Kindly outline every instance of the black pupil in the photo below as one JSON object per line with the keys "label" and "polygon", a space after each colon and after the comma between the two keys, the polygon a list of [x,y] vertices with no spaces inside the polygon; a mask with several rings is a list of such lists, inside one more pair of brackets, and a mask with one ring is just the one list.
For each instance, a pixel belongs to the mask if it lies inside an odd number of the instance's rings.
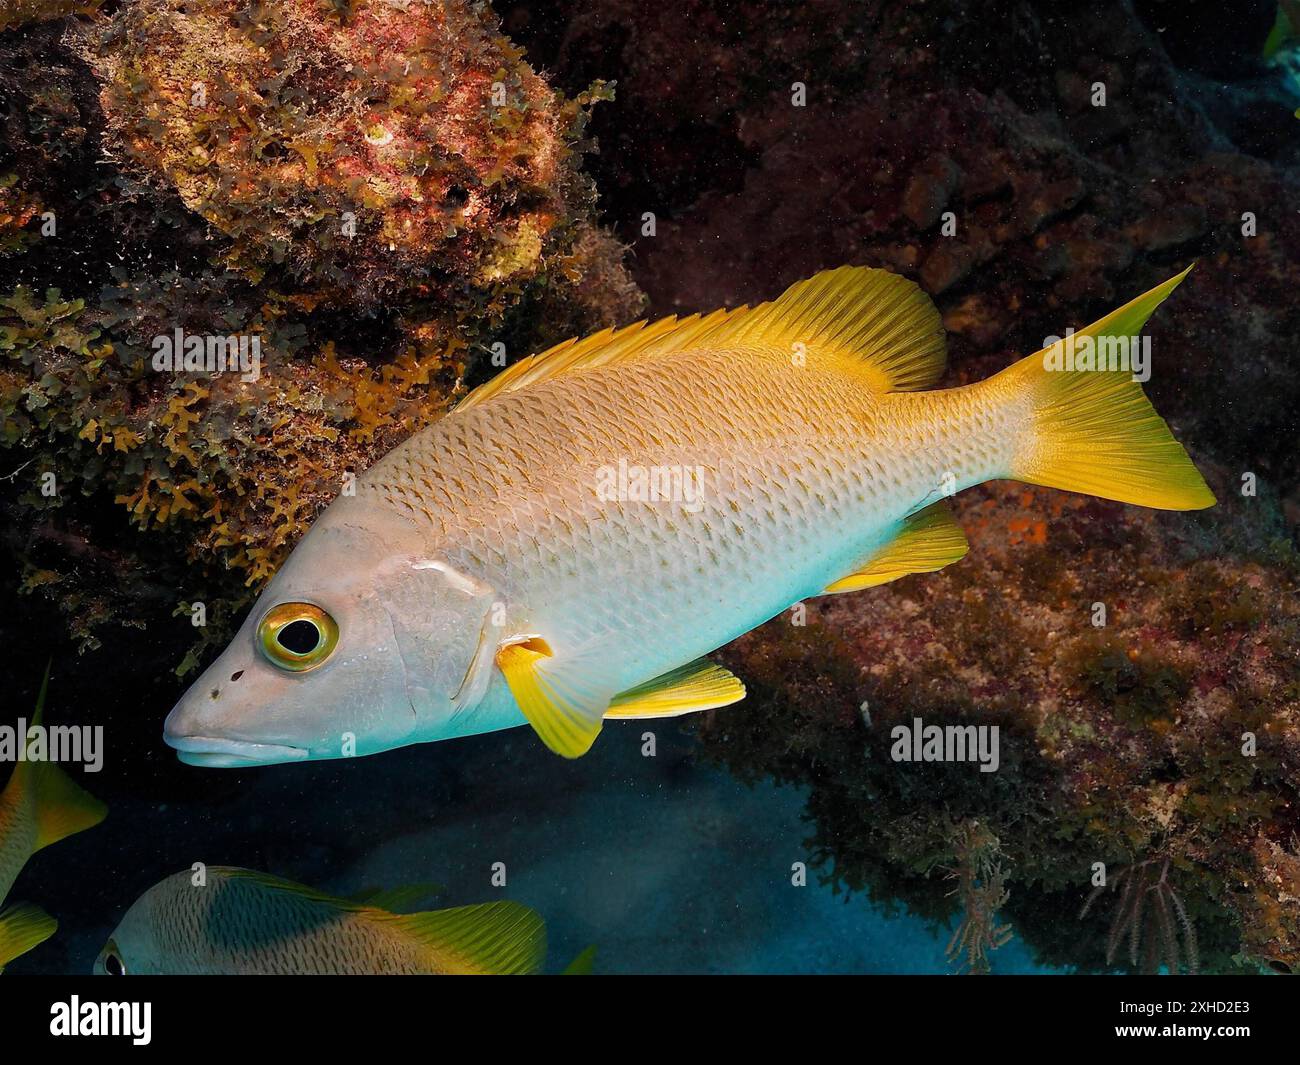
{"label": "black pupil", "polygon": [[292,622],[280,630],[276,637],[278,643],[287,650],[298,655],[305,655],[315,650],[320,641],[320,634],[315,624],[309,621],[300,619]]}
{"label": "black pupil", "polygon": [[116,954],[109,954],[105,960],[105,966],[106,972],[110,975],[119,976],[124,974],[124,969],[121,961]]}

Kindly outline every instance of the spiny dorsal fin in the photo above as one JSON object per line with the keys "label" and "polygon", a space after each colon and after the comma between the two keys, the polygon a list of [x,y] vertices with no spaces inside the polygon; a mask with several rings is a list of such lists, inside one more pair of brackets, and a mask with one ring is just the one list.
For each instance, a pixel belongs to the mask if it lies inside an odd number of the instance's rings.
{"label": "spiny dorsal fin", "polygon": [[964,534],[945,503],[940,500],[904,520],[897,536],[856,571],[834,582],[824,590],[825,594],[855,591],[891,582],[912,573],[931,572],[942,568],[966,555],[969,545]]}
{"label": "spiny dorsal fin", "polygon": [[730,705],[744,698],[746,691],[744,684],[734,674],[705,658],[701,658],[618,695],[611,701],[604,718],[663,718]]}
{"label": "spiny dorsal fin", "polygon": [[493,398],[570,372],[704,346],[719,348],[748,343],[794,352],[799,343],[809,352],[843,360],[857,367],[875,390],[883,392],[919,390],[931,386],[942,374],[945,362],[945,335],[940,315],[931,300],[911,281],[885,270],[861,267],[839,267],[794,284],[774,302],[684,318],[668,317],[650,324],[642,322],[617,330],[607,329],[587,337],[571,339],[510,366],[462,399],[454,410],[465,410]]}
{"label": "spiny dorsal fin", "polygon": [[385,889],[376,887],[370,887],[347,896],[347,901],[397,914],[415,910],[440,894],[444,889],[441,885],[434,883],[414,883]]}
{"label": "spiny dorsal fin", "polygon": [[393,918],[394,923],[405,933],[427,945],[449,970],[459,974],[518,975],[535,973],[541,968],[546,952],[546,928],[542,918],[530,908],[511,901],[499,901],[445,910],[421,913]]}
{"label": "spiny dorsal fin", "polygon": [[288,893],[309,901],[331,907],[340,911],[357,912],[379,908],[368,901],[357,898],[341,898],[327,894],[311,887],[266,873],[239,867],[208,866],[207,873],[210,880],[246,881],[268,890]]}
{"label": "spiny dorsal fin", "polygon": [[460,411],[477,405],[497,395],[518,390],[572,371],[623,362],[659,351],[683,350],[700,345],[702,338],[713,333],[731,317],[743,313],[745,307],[732,310],[718,310],[707,316],[693,315],[682,319],[672,316],[650,323],[643,321],[618,329],[606,329],[584,338],[572,338],[542,352],[520,360],[465,396],[454,409]]}

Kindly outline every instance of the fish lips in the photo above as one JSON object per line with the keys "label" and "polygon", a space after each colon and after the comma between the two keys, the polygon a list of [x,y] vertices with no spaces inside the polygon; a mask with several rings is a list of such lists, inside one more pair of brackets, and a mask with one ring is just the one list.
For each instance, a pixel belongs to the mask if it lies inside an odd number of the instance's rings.
{"label": "fish lips", "polygon": [[212,768],[239,768],[270,765],[307,760],[310,752],[305,748],[287,745],[269,744],[233,739],[199,736],[179,736],[164,732],[164,741],[178,752],[179,760],[186,764]]}

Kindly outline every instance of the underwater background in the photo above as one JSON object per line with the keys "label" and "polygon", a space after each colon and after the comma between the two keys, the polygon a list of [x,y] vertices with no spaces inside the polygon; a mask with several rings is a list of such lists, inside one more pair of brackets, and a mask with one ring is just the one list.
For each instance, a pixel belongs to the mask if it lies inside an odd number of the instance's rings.
{"label": "underwater background", "polygon": [[[105,727],[103,771],[72,776],[110,808],[105,822],[32,857],[11,892],[59,918],[57,935],[6,967],[7,973],[86,973],[122,914],[149,885],[198,861],[259,869],[341,895],[368,887],[435,882],[439,907],[512,897],[547,920],[551,972],[594,943],[597,972],[1290,972],[1300,967],[1300,379],[1294,348],[1300,275],[1300,64],[1286,4],[944,2],[447,4],[228,0],[0,3],[0,663],[6,723],[31,713],[49,659],[48,721]],[[917,281],[939,304],[950,339],[945,387],[981,379],[1197,261],[1196,270],[1153,319],[1151,396],[1220,499],[1205,513],[1162,513],[1002,482],[970,490],[953,502],[973,548],[962,564],[855,595],[811,600],[800,625],[783,615],[718,652],[750,688],[742,704],[653,725],[656,754],[644,756],[645,724],[610,724],[588,757],[566,763],[521,729],[343,761],[226,772],[182,766],[161,742],[162,720],[347,473],[362,469],[491,373],[493,343],[518,356],[608,325],[769,299],[794,280],[843,263],[888,267]],[[221,378],[150,371],[153,336],[255,333],[264,359],[253,401]],[[1001,726],[1001,767],[892,761],[890,731],[915,719]],[[358,175],[354,160],[395,134],[426,146],[403,166]],[[1114,890],[1089,901],[1096,862],[1140,885],[1153,904],[1138,913]],[[501,117],[464,91],[490,82],[524,103]],[[403,55],[435,56],[429,81],[412,82]],[[355,237],[321,223],[353,209]],[[213,86],[196,118],[193,85]]]}

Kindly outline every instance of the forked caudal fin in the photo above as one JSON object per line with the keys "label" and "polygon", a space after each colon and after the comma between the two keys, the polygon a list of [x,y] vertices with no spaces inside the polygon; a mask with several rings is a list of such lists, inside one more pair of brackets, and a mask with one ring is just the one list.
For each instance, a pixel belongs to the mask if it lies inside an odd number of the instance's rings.
{"label": "forked caudal fin", "polygon": [[[1079,332],[1024,359],[991,378],[986,384],[1028,399],[1031,423],[1014,457],[1009,475],[1018,480],[1158,509],[1191,510],[1214,506],[1215,498],[1187,454],[1145,396],[1133,373],[1134,360],[1116,360],[1113,355],[1136,337],[1152,313],[1190,271],[1191,267]],[[1074,360],[1073,353],[1082,349],[1092,352],[1087,360]]]}

